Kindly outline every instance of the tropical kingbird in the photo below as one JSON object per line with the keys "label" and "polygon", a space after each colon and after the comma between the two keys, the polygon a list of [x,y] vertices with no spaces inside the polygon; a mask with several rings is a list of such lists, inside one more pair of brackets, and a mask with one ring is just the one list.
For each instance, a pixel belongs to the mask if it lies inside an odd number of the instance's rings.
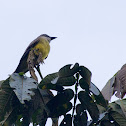
{"label": "tropical kingbird", "polygon": [[[46,59],[49,53],[50,49],[50,41],[58,37],[51,37],[45,34],[43,34],[41,35],[31,42],[25,51],[23,55],[20,60],[19,64],[16,69],[15,72],[16,73],[22,73],[20,72],[27,73],[25,72],[29,71],[28,64],[27,59],[28,61],[29,54],[32,50],[37,51],[35,52],[41,53],[42,57],[42,60]],[[34,65],[38,65],[40,64],[36,64]]]}

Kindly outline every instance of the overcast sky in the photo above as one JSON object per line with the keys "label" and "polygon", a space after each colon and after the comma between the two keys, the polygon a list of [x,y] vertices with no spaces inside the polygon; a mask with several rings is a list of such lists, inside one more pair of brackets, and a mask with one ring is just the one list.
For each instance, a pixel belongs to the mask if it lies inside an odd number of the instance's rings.
{"label": "overcast sky", "polygon": [[23,0],[19,1],[15,0],[0,0],[0,45],[1,43],[0,54],[1,61],[0,70],[0,80],[6,79],[9,74],[13,73],[17,66],[21,57],[29,43],[41,34],[47,34],[51,36],[59,37],[51,42],[51,50],[49,55],[44,64],[41,68],[42,74],[45,76],[51,73],[56,72],[63,66],[67,64],[73,64],[77,62],[81,65],[83,65],[90,69],[92,73],[92,82],[100,89],[102,89],[108,80],[120,69],[122,65],[126,63],[126,0]]}

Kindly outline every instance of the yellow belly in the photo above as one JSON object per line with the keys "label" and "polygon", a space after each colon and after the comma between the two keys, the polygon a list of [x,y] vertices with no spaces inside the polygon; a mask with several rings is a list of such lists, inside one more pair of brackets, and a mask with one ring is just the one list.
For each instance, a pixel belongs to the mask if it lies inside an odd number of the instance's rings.
{"label": "yellow belly", "polygon": [[48,55],[50,50],[50,46],[48,41],[44,39],[40,39],[39,43],[35,46],[35,49],[39,49],[39,52],[43,53],[42,54],[42,59],[44,60]]}

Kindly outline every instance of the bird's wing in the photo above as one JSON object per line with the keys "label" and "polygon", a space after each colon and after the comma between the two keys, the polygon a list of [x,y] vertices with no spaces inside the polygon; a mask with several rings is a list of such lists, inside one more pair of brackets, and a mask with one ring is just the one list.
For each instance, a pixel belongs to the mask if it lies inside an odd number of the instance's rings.
{"label": "bird's wing", "polygon": [[32,47],[33,49],[34,47],[39,41],[39,37],[37,38],[28,45],[30,46],[28,46],[20,60],[20,61],[15,71],[16,73],[23,72],[24,72],[24,73],[28,71],[27,61],[28,55]]}
{"label": "bird's wing", "polygon": [[27,56],[32,48],[34,48],[35,45],[38,44],[40,40],[38,39],[40,38],[37,38],[33,41],[32,41],[26,49],[21,59]]}

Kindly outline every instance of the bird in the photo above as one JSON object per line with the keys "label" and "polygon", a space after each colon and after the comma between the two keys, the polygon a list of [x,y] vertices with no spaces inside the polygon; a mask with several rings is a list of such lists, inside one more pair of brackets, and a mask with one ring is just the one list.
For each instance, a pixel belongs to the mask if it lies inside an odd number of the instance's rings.
{"label": "bird", "polygon": [[[58,37],[50,37],[50,36],[46,34],[43,34],[39,36],[34,40],[32,41],[26,49],[22,57],[21,58],[19,63],[15,71],[13,72],[16,73],[25,73],[29,71],[28,64],[28,58],[30,54],[31,51],[33,50],[36,56],[37,55],[40,53],[41,53],[42,59],[43,60],[47,58],[50,51],[50,41],[57,38]],[[33,65],[39,65],[39,61],[38,63],[36,62],[37,63]]]}

